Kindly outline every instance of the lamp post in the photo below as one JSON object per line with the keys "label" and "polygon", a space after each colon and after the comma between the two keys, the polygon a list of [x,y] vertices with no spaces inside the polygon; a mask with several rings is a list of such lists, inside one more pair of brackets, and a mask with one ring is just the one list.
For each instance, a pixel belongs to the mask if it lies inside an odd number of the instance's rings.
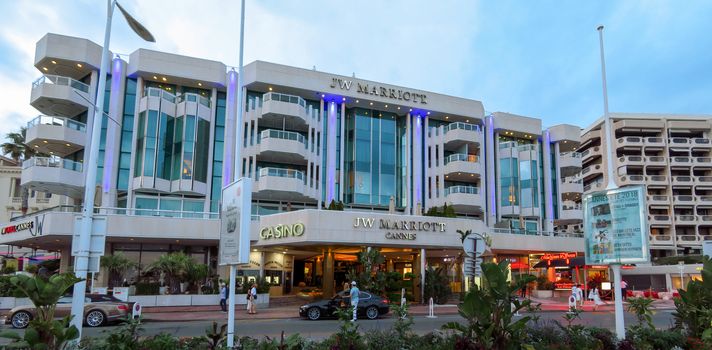
{"label": "lamp post", "polygon": [[71,313],[73,317],[70,323],[78,329],[80,340],[84,318],[84,301],[86,289],[86,279],[88,271],[93,210],[94,206],[96,177],[103,109],[103,105],[107,72],[109,64],[109,49],[112,18],[114,6],[118,8],[132,30],[143,39],[150,42],[156,41],[150,32],[119,5],[116,0],[107,0],[107,15],[99,75],[98,90],[93,107],[92,132],[89,142],[89,156],[85,165],[85,188],[82,212],[82,217],[79,234],[78,251],[74,252],[75,260],[74,270],[75,276],[83,280],[74,285]]}

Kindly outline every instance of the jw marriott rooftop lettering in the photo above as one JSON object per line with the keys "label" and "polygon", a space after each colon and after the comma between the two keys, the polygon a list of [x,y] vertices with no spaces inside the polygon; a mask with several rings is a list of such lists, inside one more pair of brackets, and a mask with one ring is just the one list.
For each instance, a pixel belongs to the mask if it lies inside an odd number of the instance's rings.
{"label": "jw marriott rooftop lettering", "polygon": [[[446,223],[441,222],[419,221],[395,220],[379,219],[379,229],[390,230],[415,231],[445,232]],[[354,219],[353,227],[357,228],[361,227],[366,228],[374,228],[375,219],[369,218],[358,217]]]}
{"label": "jw marriott rooftop lettering", "polygon": [[[375,84],[371,84],[356,82],[357,93],[383,97],[395,100],[406,101],[416,103],[427,104],[426,94],[419,93],[397,89],[379,86]],[[332,78],[332,81],[330,85],[331,88],[338,88],[342,90],[351,90],[354,82],[353,81],[340,78]]]}

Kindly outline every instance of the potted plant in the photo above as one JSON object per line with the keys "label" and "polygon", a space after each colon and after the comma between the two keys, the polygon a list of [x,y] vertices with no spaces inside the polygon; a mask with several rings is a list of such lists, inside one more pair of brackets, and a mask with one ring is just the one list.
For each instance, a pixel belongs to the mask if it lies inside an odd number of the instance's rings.
{"label": "potted plant", "polygon": [[537,281],[537,289],[533,291],[534,296],[538,298],[553,298],[554,284],[548,280],[546,276],[539,276],[536,281]]}

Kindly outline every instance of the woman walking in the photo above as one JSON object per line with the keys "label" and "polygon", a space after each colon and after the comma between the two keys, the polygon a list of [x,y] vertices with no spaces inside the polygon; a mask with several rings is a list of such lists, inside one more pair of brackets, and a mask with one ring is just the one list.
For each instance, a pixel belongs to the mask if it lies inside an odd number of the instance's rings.
{"label": "woman walking", "polygon": [[257,293],[256,284],[253,284],[251,288],[248,293],[248,313],[251,314],[256,314],[256,305]]}
{"label": "woman walking", "polygon": [[604,305],[600,297],[599,291],[596,285],[591,290],[589,294],[589,299],[593,301],[594,305],[593,306],[593,311],[597,311],[598,306],[600,305]]}

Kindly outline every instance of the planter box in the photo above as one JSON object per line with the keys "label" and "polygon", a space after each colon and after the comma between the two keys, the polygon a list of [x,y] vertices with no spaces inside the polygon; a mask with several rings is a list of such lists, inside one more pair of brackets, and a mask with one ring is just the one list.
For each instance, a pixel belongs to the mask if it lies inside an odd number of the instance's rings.
{"label": "planter box", "polygon": [[130,302],[135,302],[142,306],[156,306],[156,297],[158,297],[154,295],[152,295],[147,296],[130,296],[129,299]]}
{"label": "planter box", "polygon": [[209,295],[191,295],[191,306],[206,305],[219,305],[220,299],[219,295],[213,295],[207,294]]}
{"label": "planter box", "polygon": [[534,289],[533,294],[536,298],[552,298],[553,296],[553,292],[555,291],[549,290],[535,290]]}
{"label": "planter box", "polygon": [[182,306],[191,305],[191,295],[160,295],[156,297],[156,306]]}

